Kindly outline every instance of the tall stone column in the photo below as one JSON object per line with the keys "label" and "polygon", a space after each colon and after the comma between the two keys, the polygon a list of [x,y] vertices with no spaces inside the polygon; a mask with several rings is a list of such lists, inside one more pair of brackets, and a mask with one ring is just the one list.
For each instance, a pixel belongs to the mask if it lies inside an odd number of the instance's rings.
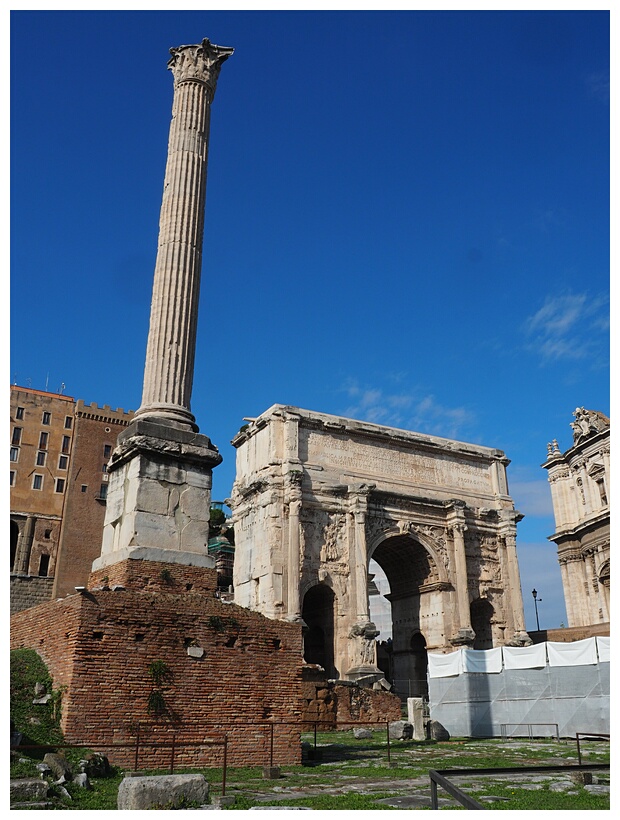
{"label": "tall stone column", "polygon": [[206,39],[200,44],[172,48],[168,67],[174,76],[174,95],[160,223],[141,405],[128,427],[119,435],[109,468],[109,482],[101,557],[93,563],[93,571],[130,557],[206,566],[214,565],[208,553],[212,468],[221,462],[221,456],[207,436],[200,435],[190,408],[194,363],[203,239],[210,111],[222,63],[233,53],[233,49],[213,45]]}
{"label": "tall stone column", "polygon": [[190,406],[193,378],[203,240],[211,105],[222,63],[233,53],[233,49],[212,45],[206,38],[201,44],[172,48],[168,67],[174,75],[174,94],[162,204],[160,214],[158,249],[155,268],[143,388],[142,403],[136,414],[137,418],[167,419],[189,429],[197,430]]}
{"label": "tall stone column", "polygon": [[301,472],[295,471],[288,474],[288,486],[287,490],[289,515],[287,569],[287,619],[296,622],[301,621],[300,578],[301,561],[300,556],[301,543],[300,534],[300,516],[302,505]]}
{"label": "tall stone column", "polygon": [[512,638],[508,641],[508,645],[521,646],[530,645],[532,641],[525,629],[525,621],[519,568],[516,547],[516,523],[522,516],[514,510],[501,510],[500,515],[501,521],[499,529],[500,538],[503,543],[503,547],[507,577],[504,577],[504,588],[510,591],[507,604],[507,615],[511,615],[513,634]]}
{"label": "tall stone column", "polygon": [[457,594],[457,613],[459,628],[451,640],[451,644],[471,646],[475,639],[475,633],[471,625],[471,618],[468,581],[464,534],[467,529],[464,513],[465,503],[458,500],[450,502],[447,525],[453,536],[454,564],[454,583]]}
{"label": "tall stone column", "polygon": [[368,560],[366,536],[366,519],[368,508],[368,497],[375,485],[360,484],[349,486],[350,504],[350,513],[353,519],[353,533],[354,539],[353,548],[350,552],[350,576],[353,581],[353,598],[351,610],[354,606],[356,618],[349,631],[351,664],[346,674],[349,679],[354,680],[373,678],[378,679],[383,676],[376,664],[376,637],[380,634],[374,623],[370,621],[368,594]]}

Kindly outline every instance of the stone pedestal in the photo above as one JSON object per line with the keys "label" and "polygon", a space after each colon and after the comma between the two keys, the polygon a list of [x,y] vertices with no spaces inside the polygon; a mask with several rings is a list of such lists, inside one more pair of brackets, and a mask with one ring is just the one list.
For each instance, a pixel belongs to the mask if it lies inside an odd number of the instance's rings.
{"label": "stone pedestal", "polygon": [[177,553],[185,552],[208,559],[204,566],[213,565],[207,549],[209,533],[210,501],[212,481],[212,468],[221,462],[221,456],[206,436],[182,430],[148,419],[135,419],[119,437],[109,469],[109,485],[101,555],[92,567],[97,570],[110,563],[130,557],[133,550],[146,548]]}
{"label": "stone pedestal", "polygon": [[423,698],[414,698],[407,698],[407,704],[408,722],[413,726],[413,740],[419,741],[426,739],[426,732],[424,722],[424,702]]}

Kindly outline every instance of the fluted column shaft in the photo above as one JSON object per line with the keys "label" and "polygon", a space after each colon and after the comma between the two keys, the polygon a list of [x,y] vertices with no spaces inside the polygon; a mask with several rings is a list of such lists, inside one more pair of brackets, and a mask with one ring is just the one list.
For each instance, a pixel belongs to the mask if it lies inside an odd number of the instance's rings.
{"label": "fluted column shaft", "polygon": [[204,225],[210,114],[210,109],[221,64],[233,51],[212,45],[206,40],[199,46],[183,46],[170,50],[173,56],[168,65],[175,77],[174,95],[163,196],[160,214],[158,249],[155,269],[141,407],[135,416],[161,418],[197,429],[190,407],[193,380]]}

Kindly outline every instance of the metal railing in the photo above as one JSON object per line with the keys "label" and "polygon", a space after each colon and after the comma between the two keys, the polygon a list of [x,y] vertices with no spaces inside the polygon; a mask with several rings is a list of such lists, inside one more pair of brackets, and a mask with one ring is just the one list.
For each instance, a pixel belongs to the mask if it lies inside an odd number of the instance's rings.
{"label": "metal railing", "polygon": [[448,779],[448,777],[477,777],[481,775],[488,775],[499,776],[509,774],[527,774],[557,772],[579,772],[601,770],[610,770],[610,764],[600,763],[580,764],[572,765],[515,767],[493,768],[458,769],[429,770],[431,794],[431,810],[439,810],[437,786],[440,786],[467,809],[486,810],[486,807],[476,801]]}
{"label": "metal railing", "polygon": [[591,732],[589,733],[576,733],[577,748],[578,758],[579,764],[582,764],[582,757],[580,741],[581,738],[588,738],[605,739],[610,741],[610,734]]}
{"label": "metal railing", "polygon": [[559,732],[559,727],[557,723],[528,723],[525,722],[521,723],[506,723],[500,724],[501,738],[504,740],[508,739],[508,727],[515,727],[528,726],[528,738],[533,739],[532,727],[555,727],[555,737],[558,742],[560,741]]}

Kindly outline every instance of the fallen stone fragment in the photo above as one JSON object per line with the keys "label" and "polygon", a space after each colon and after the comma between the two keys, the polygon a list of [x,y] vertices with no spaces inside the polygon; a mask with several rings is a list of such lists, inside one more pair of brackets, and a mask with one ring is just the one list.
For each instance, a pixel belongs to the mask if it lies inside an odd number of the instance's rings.
{"label": "fallen stone fragment", "polygon": [[12,805],[14,802],[33,801],[38,801],[46,797],[48,792],[48,783],[38,778],[20,778],[20,779],[10,779],[10,801]]}
{"label": "fallen stone fragment", "polygon": [[172,775],[125,777],[119,785],[117,804],[119,810],[140,810],[177,808],[185,802],[207,803],[209,786],[203,775],[197,774],[179,774]]}

